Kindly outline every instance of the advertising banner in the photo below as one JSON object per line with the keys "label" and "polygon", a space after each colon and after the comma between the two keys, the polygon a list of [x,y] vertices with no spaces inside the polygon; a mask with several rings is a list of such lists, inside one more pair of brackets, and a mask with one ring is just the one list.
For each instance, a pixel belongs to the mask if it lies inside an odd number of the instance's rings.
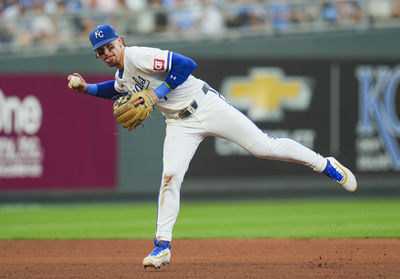
{"label": "advertising banner", "polygon": [[[116,125],[112,115],[112,101],[93,97],[71,91],[67,86],[66,76],[50,75],[0,75],[0,190],[17,191],[21,190],[64,189],[114,188],[116,184]],[[103,81],[104,77],[86,77],[89,82]]]}
{"label": "advertising banner", "polygon": [[[273,137],[289,137],[325,156],[335,156],[357,174],[398,174],[400,170],[400,147],[399,143],[400,131],[400,99],[399,95],[400,65],[390,62],[307,60],[279,61],[247,60],[239,61],[214,61],[199,61],[199,71],[195,75],[205,80],[252,120],[256,123],[258,127]],[[240,146],[220,138],[211,138],[205,140],[200,146],[189,168],[188,176],[193,177],[244,177],[281,176],[307,173],[302,165],[256,159]]]}

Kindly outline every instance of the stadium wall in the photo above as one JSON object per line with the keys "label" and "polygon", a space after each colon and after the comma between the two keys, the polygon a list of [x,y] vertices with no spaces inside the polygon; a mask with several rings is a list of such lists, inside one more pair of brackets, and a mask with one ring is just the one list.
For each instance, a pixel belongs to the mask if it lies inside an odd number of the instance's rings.
{"label": "stadium wall", "polygon": [[[212,41],[154,44],[150,45],[181,53],[194,58],[198,65],[194,73],[230,99],[232,103],[254,120],[260,128],[275,136],[289,136],[324,155],[333,155],[355,170],[364,193],[391,195],[399,193],[400,172],[399,143],[399,110],[398,83],[400,76],[399,29],[321,34],[302,34],[261,38],[256,37],[222,42]],[[44,108],[58,105],[60,111],[43,110],[43,123],[51,122],[62,114],[56,125],[42,124],[49,130],[43,135],[27,135],[41,142],[58,143],[43,155],[50,165],[62,164],[50,173],[63,181],[46,180],[36,177],[0,178],[0,190],[4,193],[35,191],[41,192],[86,191],[139,196],[157,192],[161,178],[164,125],[162,116],[158,112],[135,132],[117,131],[106,115],[111,111],[112,102],[107,100],[93,100],[88,96],[73,96],[66,88],[66,75],[72,72],[80,72],[91,82],[113,78],[113,71],[94,58],[89,50],[72,53],[60,53],[49,55],[8,55],[0,58],[0,87],[4,100],[16,97],[22,102],[27,95],[35,95]],[[302,166],[255,159],[239,147],[222,140],[209,138],[203,142],[191,164],[182,189],[183,195],[204,196],[245,195],[287,195],[303,193],[310,195],[322,193],[339,194],[334,187],[327,188],[326,178]],[[28,137],[23,131],[5,131],[4,126],[0,133],[3,142],[2,157],[3,167],[10,152],[6,144],[12,142],[16,147],[20,137]],[[257,84],[263,84],[262,88],[271,88],[275,92],[287,92],[285,88],[292,88],[288,94],[260,100],[264,92]],[[63,164],[67,155],[78,163]],[[91,181],[81,179],[86,172],[92,175]],[[74,142],[76,138],[86,140],[81,144]],[[67,146],[70,152],[57,153]],[[85,111],[89,103],[93,105],[93,110]],[[46,157],[48,154],[60,154],[60,157]],[[111,153],[102,159],[99,154]],[[19,82],[18,88],[10,85]],[[44,173],[51,170],[44,166]],[[100,138],[107,141],[97,143]],[[49,88],[47,80],[53,84]]]}

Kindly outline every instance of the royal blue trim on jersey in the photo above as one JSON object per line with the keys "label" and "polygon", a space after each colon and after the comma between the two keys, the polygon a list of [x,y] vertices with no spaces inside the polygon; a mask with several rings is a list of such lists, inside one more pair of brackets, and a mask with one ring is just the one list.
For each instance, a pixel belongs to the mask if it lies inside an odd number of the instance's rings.
{"label": "royal blue trim on jersey", "polygon": [[195,62],[191,59],[182,55],[176,53],[172,53],[172,60],[171,69],[166,80],[165,81],[170,88],[173,89],[177,88],[180,85],[187,80],[187,79],[197,66]]}
{"label": "royal blue trim on jersey", "polygon": [[123,75],[124,69],[122,69],[118,71],[118,75],[121,80],[123,77]]}
{"label": "royal blue trim on jersey", "polygon": [[170,63],[171,57],[171,51],[168,51],[167,62],[166,70],[164,71],[168,72],[170,70],[170,66],[171,62]]}
{"label": "royal blue trim on jersey", "polygon": [[115,89],[114,84],[115,80],[112,80],[101,83],[93,84],[87,84],[87,88],[86,93],[88,94],[95,95],[93,96],[109,99],[113,99],[114,97],[119,95],[119,94]]}

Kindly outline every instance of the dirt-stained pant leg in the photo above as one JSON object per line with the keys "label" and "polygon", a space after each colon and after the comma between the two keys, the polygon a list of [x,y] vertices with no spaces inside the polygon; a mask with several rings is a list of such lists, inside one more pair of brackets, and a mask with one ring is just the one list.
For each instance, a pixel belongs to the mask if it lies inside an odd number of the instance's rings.
{"label": "dirt-stained pant leg", "polygon": [[298,163],[310,167],[315,171],[322,172],[326,166],[326,159],[319,154],[299,143],[289,138],[277,138],[271,137],[262,131],[249,119],[243,114],[215,93],[209,92],[210,96],[207,100],[209,102],[204,106],[208,113],[202,113],[203,121],[207,131],[227,139],[238,144],[247,150],[253,155],[260,158]]}
{"label": "dirt-stained pant leg", "polygon": [[180,196],[180,190],[185,174],[198,146],[203,139],[203,132],[201,128],[195,128],[198,124],[194,121],[188,120],[173,120],[167,121],[166,135],[164,143],[163,160],[163,175],[158,200],[158,207],[157,224],[156,239],[163,240],[171,241],[173,227],[179,212]]}

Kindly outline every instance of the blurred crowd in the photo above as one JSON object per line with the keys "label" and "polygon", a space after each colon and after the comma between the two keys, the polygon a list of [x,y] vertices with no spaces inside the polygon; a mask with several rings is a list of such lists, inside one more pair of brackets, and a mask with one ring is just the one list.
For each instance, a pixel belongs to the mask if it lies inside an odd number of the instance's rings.
{"label": "blurred crowd", "polygon": [[80,43],[87,43],[89,32],[98,25],[106,23],[114,25],[121,33],[127,36],[155,36],[161,39],[174,39],[178,37],[185,37],[191,39],[216,39],[231,34],[255,33],[259,34],[282,33],[295,30],[313,30],[321,28],[336,28],[361,24],[375,24],[391,22],[400,18],[400,0],[261,0],[76,0],[0,0],[0,51],[4,45],[15,49],[26,50],[31,46],[45,46],[48,50],[62,46],[72,48]]}

